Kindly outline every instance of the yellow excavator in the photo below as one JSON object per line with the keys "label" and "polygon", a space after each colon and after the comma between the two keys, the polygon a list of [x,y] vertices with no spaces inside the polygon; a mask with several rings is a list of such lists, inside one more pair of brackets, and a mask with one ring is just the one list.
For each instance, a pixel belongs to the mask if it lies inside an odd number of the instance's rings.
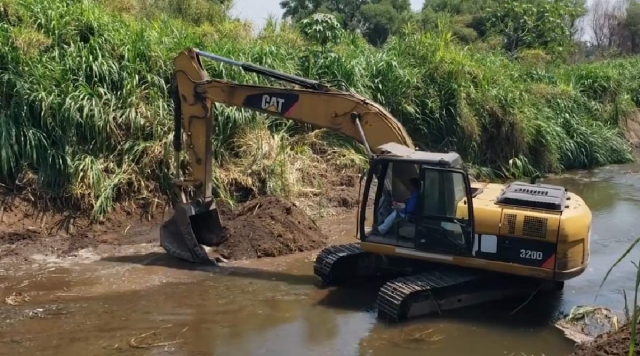
{"label": "yellow excavator", "polygon": [[[184,147],[191,159],[193,180],[176,178],[174,182],[179,199],[174,204],[175,213],[160,229],[160,243],[169,254],[181,259],[198,263],[213,263],[202,246],[215,246],[221,243],[224,230],[212,193],[212,151],[213,103],[248,109],[339,132],[363,145],[369,155],[369,168],[362,178],[357,234],[358,242],[326,247],[317,255],[313,272],[327,284],[338,285],[369,277],[387,277],[378,294],[377,307],[379,317],[396,320],[514,296],[562,289],[564,281],[581,275],[589,261],[592,214],[583,199],[561,186],[542,184],[535,181],[500,184],[477,182],[469,176],[457,152],[431,152],[418,150],[402,125],[381,106],[349,90],[340,90],[328,84],[229,59],[191,48],[183,51],[174,59],[174,148],[176,157]],[[249,85],[209,77],[201,62],[203,57],[286,83],[280,87]],[[411,211],[396,208],[408,198],[412,196]],[[373,224],[366,226],[369,205],[373,206]],[[191,187],[189,199],[184,193],[184,186]]]}

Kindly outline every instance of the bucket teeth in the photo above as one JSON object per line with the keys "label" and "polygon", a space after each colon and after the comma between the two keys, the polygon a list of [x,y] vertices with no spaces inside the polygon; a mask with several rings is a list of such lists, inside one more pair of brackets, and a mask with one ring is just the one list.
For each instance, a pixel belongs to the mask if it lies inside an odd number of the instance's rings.
{"label": "bucket teeth", "polygon": [[160,244],[169,254],[177,258],[197,263],[207,262],[211,261],[202,246],[198,243],[196,238],[189,226],[185,227],[181,227],[178,219],[175,216],[163,223],[160,229]]}
{"label": "bucket teeth", "polygon": [[181,205],[177,207],[174,214],[170,219],[163,223],[160,229],[160,244],[169,254],[177,258],[196,263],[217,263],[211,260],[204,249],[201,245],[212,246],[218,246],[223,240],[223,229],[221,225],[220,218],[213,202],[206,206],[199,206],[197,210],[190,204]]}

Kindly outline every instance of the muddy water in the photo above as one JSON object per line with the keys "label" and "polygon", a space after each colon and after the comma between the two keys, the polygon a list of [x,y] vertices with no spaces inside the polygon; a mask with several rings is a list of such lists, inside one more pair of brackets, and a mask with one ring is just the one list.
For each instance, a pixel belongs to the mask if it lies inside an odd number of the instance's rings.
{"label": "muddy water", "polygon": [[[171,260],[156,248],[149,247],[120,251],[122,256],[82,261],[51,261],[32,266],[0,267],[0,295],[2,299],[14,292],[21,292],[30,297],[15,307],[0,303],[0,355],[397,355],[565,355],[571,352],[573,344],[551,325],[558,314],[578,304],[592,304],[601,281],[608,268],[639,233],[637,226],[640,216],[640,164],[577,173],[544,181],[563,184],[586,199],[594,214],[591,266],[582,276],[567,283],[561,296],[548,300],[534,300],[512,314],[523,302],[518,301],[476,307],[396,325],[390,325],[376,320],[374,307],[376,291],[374,287],[324,289],[319,287],[311,269],[314,253],[304,253],[284,258],[235,263],[221,268],[205,268]],[[626,260],[611,274],[596,302],[618,310],[624,305],[620,289],[632,290],[635,268]],[[348,241],[354,230],[351,216],[335,220],[332,225],[338,241]],[[152,347],[145,347],[152,343],[165,343]],[[638,258],[637,250],[632,256]]]}

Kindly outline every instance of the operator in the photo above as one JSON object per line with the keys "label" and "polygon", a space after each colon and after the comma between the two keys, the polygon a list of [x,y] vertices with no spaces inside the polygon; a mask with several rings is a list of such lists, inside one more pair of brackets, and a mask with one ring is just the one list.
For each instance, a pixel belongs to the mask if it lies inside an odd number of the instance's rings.
{"label": "operator", "polygon": [[385,219],[383,223],[378,226],[377,233],[382,235],[386,234],[396,220],[396,219],[399,214],[402,219],[407,215],[413,215],[416,213],[420,183],[417,178],[411,178],[410,181],[411,188],[411,192],[409,197],[404,204],[393,201],[393,211]]}

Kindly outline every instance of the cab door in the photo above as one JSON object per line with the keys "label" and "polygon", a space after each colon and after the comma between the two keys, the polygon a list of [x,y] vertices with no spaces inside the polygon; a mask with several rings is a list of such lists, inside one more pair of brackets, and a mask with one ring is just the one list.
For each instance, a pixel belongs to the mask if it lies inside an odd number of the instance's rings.
{"label": "cab door", "polygon": [[425,251],[459,255],[470,255],[473,247],[474,226],[472,197],[470,183],[468,176],[463,170],[423,165],[420,170],[421,184],[415,241],[417,249]]}

